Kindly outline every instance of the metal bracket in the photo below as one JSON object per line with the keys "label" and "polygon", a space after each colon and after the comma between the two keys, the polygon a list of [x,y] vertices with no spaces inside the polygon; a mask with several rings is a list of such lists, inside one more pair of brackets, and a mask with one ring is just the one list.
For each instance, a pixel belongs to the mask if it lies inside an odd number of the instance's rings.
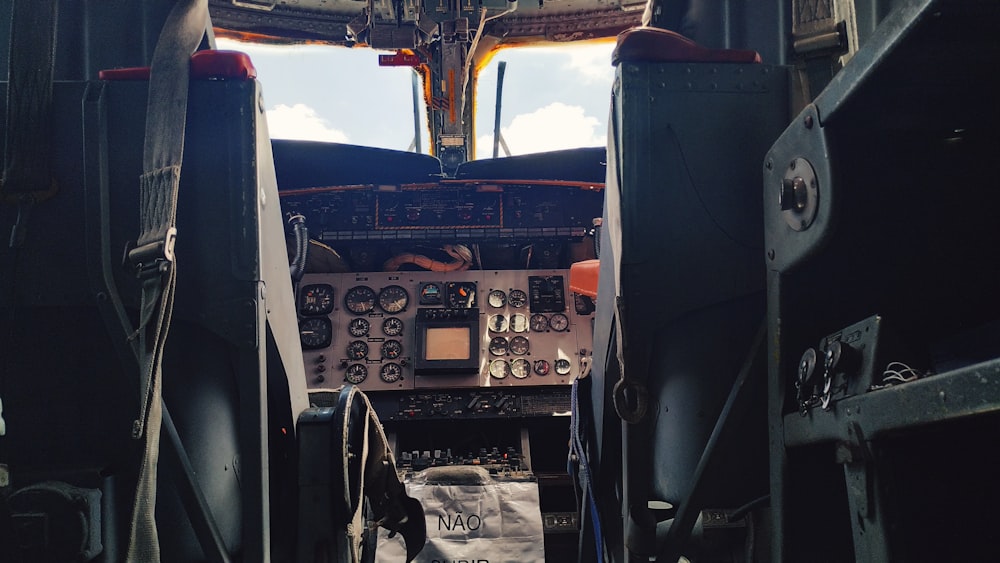
{"label": "metal bracket", "polygon": [[848,441],[837,444],[837,461],[844,465],[848,501],[851,512],[851,519],[856,560],[861,561],[891,561],[886,533],[886,528],[876,491],[878,476],[873,454],[858,421],[851,421],[847,427]]}
{"label": "metal bracket", "polygon": [[872,512],[872,492],[869,474],[871,467],[871,454],[863,437],[863,432],[858,422],[852,421],[849,425],[847,431],[850,438],[850,442],[841,442],[837,444],[836,460],[845,466],[845,475],[848,494],[859,518],[868,519]]}
{"label": "metal bracket", "polygon": [[177,232],[176,227],[169,227],[163,239],[137,247],[126,250],[127,261],[131,264],[139,278],[146,278],[150,276],[164,273],[174,261],[174,250]]}

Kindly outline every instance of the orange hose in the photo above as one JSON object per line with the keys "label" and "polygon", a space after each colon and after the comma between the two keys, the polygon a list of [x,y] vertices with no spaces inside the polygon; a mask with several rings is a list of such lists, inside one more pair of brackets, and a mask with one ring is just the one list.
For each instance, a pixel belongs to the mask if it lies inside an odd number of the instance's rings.
{"label": "orange hose", "polygon": [[455,262],[444,262],[435,260],[423,255],[408,253],[397,255],[386,261],[383,265],[383,271],[396,271],[404,264],[412,263],[423,269],[436,272],[447,272],[468,270],[471,265],[471,253],[463,246],[444,245],[443,251],[455,258]]}

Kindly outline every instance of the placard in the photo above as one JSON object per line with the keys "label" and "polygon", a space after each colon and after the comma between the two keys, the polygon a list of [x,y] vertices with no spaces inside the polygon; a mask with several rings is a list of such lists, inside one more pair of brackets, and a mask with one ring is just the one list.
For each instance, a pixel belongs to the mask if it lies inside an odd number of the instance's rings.
{"label": "placard", "polygon": [[[533,480],[494,480],[481,468],[470,468],[482,470],[482,484],[447,484],[428,481],[422,475],[409,479],[405,484],[408,495],[420,501],[424,509],[427,531],[427,542],[415,561],[419,563],[541,563],[545,561],[542,523],[537,482]],[[396,563],[405,561],[405,549],[401,535],[388,539],[388,531],[380,527],[376,563]]]}

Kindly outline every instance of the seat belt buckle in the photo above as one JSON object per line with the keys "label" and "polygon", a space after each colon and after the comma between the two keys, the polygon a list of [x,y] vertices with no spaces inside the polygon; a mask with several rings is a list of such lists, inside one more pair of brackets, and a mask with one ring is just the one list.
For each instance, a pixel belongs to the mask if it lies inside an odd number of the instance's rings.
{"label": "seat belt buckle", "polygon": [[135,248],[127,248],[127,261],[134,268],[137,278],[144,279],[167,272],[174,261],[174,249],[177,231],[175,227],[169,227],[166,234],[162,240],[155,241]]}

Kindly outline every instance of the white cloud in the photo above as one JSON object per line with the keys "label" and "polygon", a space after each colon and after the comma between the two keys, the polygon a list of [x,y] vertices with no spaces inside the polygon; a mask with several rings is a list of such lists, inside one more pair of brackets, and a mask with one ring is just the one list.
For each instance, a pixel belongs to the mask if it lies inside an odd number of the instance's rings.
{"label": "white cloud", "polygon": [[[583,107],[567,105],[558,101],[532,112],[515,116],[509,127],[502,127],[501,132],[512,154],[517,155],[581,147],[603,146],[607,143],[604,133],[600,131],[601,122],[598,118],[585,115]],[[493,144],[492,133],[477,139],[477,158],[491,158]]]}
{"label": "white cloud", "polygon": [[569,61],[566,66],[571,70],[578,72],[583,81],[587,83],[608,82],[613,76],[613,68],[611,64],[611,53],[615,44],[601,43],[578,47],[565,51],[569,56]]}
{"label": "white cloud", "polygon": [[347,143],[349,138],[343,131],[331,127],[327,121],[318,115],[315,109],[304,104],[299,103],[292,106],[279,104],[266,112],[269,133],[271,138],[321,141]]}

